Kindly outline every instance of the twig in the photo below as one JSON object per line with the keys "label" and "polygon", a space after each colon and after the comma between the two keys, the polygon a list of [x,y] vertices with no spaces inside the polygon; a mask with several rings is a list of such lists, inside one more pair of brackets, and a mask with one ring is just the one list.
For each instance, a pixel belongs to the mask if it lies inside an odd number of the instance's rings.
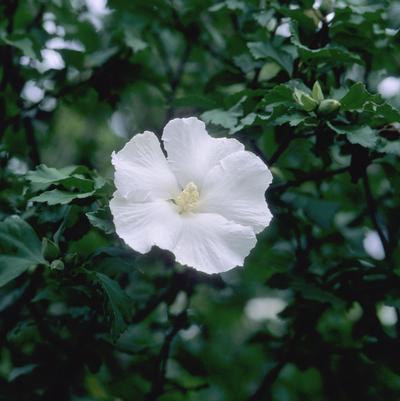
{"label": "twig", "polygon": [[155,310],[158,305],[165,301],[175,298],[175,296],[179,290],[174,283],[174,278],[171,279],[172,284],[168,287],[157,297],[152,298],[148,303],[148,304],[134,314],[131,320],[131,323],[138,323],[145,319],[145,318]]}
{"label": "twig", "polygon": [[252,151],[266,164],[268,165],[268,161],[262,150],[261,150],[256,141],[256,140],[253,139],[249,139],[249,143],[250,143],[252,147]]}
{"label": "twig", "polygon": [[214,288],[220,289],[225,287],[225,284],[219,275],[209,275],[188,269],[183,272],[177,272],[169,278],[170,284],[161,292],[159,296],[153,298],[141,309],[136,312],[131,319],[131,323],[139,323],[154,311],[158,305],[165,301],[168,304],[172,303],[179,291],[184,291],[189,296],[191,295],[196,285],[201,283],[205,283]]}
{"label": "twig", "polygon": [[39,8],[39,9],[36,15],[31,22],[31,23],[28,24],[26,28],[26,31],[29,32],[36,26],[40,26],[41,22],[42,22],[43,16],[45,12],[45,4],[42,4]]}
{"label": "twig", "polygon": [[268,161],[268,166],[272,166],[273,164],[277,162],[277,161],[280,157],[285,151],[288,147],[291,141],[295,138],[294,136],[290,134],[281,142],[277,149],[273,154]]}
{"label": "twig", "polygon": [[166,336],[164,340],[158,359],[159,361],[158,366],[158,370],[155,379],[154,379],[152,388],[145,398],[146,401],[154,401],[164,392],[164,388],[167,380],[166,377],[166,369],[172,343],[175,337],[180,330],[185,327],[187,322],[187,317],[186,310],[174,318],[170,332]]}
{"label": "twig", "polygon": [[[277,361],[275,366],[267,372],[256,390],[246,401],[250,401],[271,400],[270,394],[272,386],[278,377],[283,368],[290,362],[294,352],[297,349],[302,338],[309,335],[310,327],[316,327],[316,323],[320,318],[321,314],[325,311],[325,307],[323,306],[311,316],[308,315],[308,312],[304,312],[304,315],[299,315],[293,325],[294,331],[292,335],[287,336],[285,343],[285,347],[281,348],[277,356]],[[306,320],[308,324],[304,324]]]}
{"label": "twig", "polygon": [[174,380],[170,379],[168,379],[168,385],[179,391],[184,394],[191,392],[199,391],[209,387],[209,383],[201,383],[196,385],[188,386],[184,386],[182,385],[178,382]]}
{"label": "twig", "polygon": [[19,5],[19,1],[15,0],[10,0],[12,1],[5,2],[5,8],[4,6],[5,12],[5,17],[9,17],[6,26],[6,30],[7,34],[11,34],[13,32],[14,28],[14,19],[17,9]]}
{"label": "twig", "polygon": [[57,334],[53,332],[51,325],[45,321],[45,316],[36,303],[29,302],[27,307],[36,324],[36,326],[43,339],[50,343],[53,346],[57,346],[62,349],[63,343],[61,338]]}
{"label": "twig", "polygon": [[33,166],[34,167],[35,167],[41,163],[41,160],[37,143],[35,136],[34,129],[32,124],[32,120],[29,118],[25,118],[23,121],[26,137],[27,142],[30,148],[30,156]]}
{"label": "twig", "polygon": [[269,393],[272,385],[275,381],[279,375],[281,371],[286,364],[286,360],[282,360],[273,367],[264,377],[262,381],[257,389],[253,394],[253,395],[248,398],[248,401],[257,401],[269,399],[264,396]]}

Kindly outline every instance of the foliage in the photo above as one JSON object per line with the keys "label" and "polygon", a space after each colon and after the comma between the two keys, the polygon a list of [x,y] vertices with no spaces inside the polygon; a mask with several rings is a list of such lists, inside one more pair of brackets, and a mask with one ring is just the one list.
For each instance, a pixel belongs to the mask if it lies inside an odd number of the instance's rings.
{"label": "foliage", "polygon": [[[399,2],[388,0],[287,1],[241,0],[138,1],[108,0],[106,8],[95,6],[103,2],[76,0],[3,0],[0,4],[0,298],[0,401],[189,400],[239,401],[354,400],[397,400],[400,389],[399,338],[400,281],[399,277],[400,95],[387,99],[378,94],[378,83],[385,77],[398,74],[400,65]],[[275,219],[261,235],[245,266],[218,276],[207,276],[175,264],[170,254],[156,249],[144,257],[125,247],[115,234],[107,204],[113,191],[111,156],[131,135],[148,129],[160,134],[165,122],[175,116],[199,115],[216,136],[234,135],[271,167],[275,181],[266,196]],[[383,248],[377,256],[366,244],[365,234],[373,230]]]}

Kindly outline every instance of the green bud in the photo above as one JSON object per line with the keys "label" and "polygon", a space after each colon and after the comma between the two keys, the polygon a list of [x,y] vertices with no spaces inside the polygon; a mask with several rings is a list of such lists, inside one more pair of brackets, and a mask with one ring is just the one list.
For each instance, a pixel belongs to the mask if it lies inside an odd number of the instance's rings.
{"label": "green bud", "polygon": [[57,259],[53,261],[52,261],[50,265],[50,269],[53,270],[64,270],[64,264],[62,260]]}
{"label": "green bud", "polygon": [[296,88],[294,90],[293,97],[296,103],[299,103],[297,104],[302,105],[301,102],[301,98],[302,94],[303,94],[305,93],[301,91]]}
{"label": "green bud", "polygon": [[316,101],[321,102],[323,99],[324,101],[324,96],[322,90],[318,81],[316,81],[313,86],[312,92],[312,96]]}
{"label": "green bud", "polygon": [[321,102],[318,108],[318,113],[322,115],[327,115],[333,113],[339,109],[341,105],[342,104],[338,101],[334,99],[326,99]]}
{"label": "green bud", "polygon": [[310,96],[304,92],[299,90],[295,89],[293,95],[294,99],[305,111],[309,112],[315,110],[318,106],[318,102],[315,100]]}
{"label": "green bud", "polygon": [[43,238],[42,243],[42,253],[44,257],[48,260],[52,260],[58,257],[60,252],[58,245],[52,241],[46,238]]}
{"label": "green bud", "polygon": [[310,112],[314,110],[318,107],[318,102],[316,101],[310,96],[306,94],[303,94],[301,98],[302,105],[304,110],[308,112]]}

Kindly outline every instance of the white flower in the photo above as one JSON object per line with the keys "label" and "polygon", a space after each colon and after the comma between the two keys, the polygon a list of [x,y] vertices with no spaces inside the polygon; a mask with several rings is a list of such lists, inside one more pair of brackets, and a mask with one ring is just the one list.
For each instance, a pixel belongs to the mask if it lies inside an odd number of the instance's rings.
{"label": "white flower", "polygon": [[400,92],[400,78],[396,77],[390,76],[381,81],[378,85],[378,92],[385,98],[391,98],[399,94]]}
{"label": "white flower", "polygon": [[385,259],[385,253],[383,245],[381,240],[377,231],[369,231],[365,233],[363,241],[363,245],[364,249],[369,256],[377,260],[381,260]]}
{"label": "white flower", "polygon": [[112,154],[112,162],[115,168],[115,184],[117,189],[110,203],[117,234],[132,248],[141,253],[147,253],[154,245],[172,252],[178,262],[209,274],[222,272],[243,264],[245,258],[256,243],[256,234],[262,231],[270,222],[272,216],[265,201],[265,191],[272,181],[272,176],[266,165],[254,154],[244,150],[244,146],[235,139],[215,138],[208,135],[203,122],[195,117],[171,120],[165,127],[161,138],[169,158],[165,157],[156,134],[148,131],[134,136],[121,151]]}

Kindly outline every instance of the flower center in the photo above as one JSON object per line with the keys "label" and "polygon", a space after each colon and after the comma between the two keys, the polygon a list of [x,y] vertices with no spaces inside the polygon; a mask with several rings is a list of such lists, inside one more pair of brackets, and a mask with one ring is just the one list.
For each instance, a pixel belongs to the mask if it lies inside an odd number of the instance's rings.
{"label": "flower center", "polygon": [[173,199],[174,203],[179,207],[180,213],[184,213],[192,211],[197,206],[199,199],[199,194],[197,186],[193,182],[189,182],[185,187],[182,192]]}

